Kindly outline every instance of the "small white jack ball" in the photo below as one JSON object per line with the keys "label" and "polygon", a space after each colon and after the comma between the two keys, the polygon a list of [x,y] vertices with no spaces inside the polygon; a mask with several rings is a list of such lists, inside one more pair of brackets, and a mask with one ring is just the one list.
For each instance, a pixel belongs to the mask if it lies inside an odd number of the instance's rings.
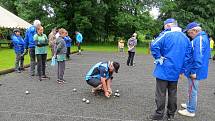
{"label": "small white jack ball", "polygon": [[84,98],[81,100],[84,102],[87,100]]}
{"label": "small white jack ball", "polygon": [[29,94],[29,91],[25,91],[26,94]]}
{"label": "small white jack ball", "polygon": [[76,92],[77,91],[74,87],[73,91]]}
{"label": "small white jack ball", "polygon": [[88,100],[86,100],[86,103],[89,104],[91,102]]}

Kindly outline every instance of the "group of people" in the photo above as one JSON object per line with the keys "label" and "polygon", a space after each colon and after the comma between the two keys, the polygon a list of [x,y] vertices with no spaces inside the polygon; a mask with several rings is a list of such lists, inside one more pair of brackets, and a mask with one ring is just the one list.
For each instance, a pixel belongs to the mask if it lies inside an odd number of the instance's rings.
{"label": "group of people", "polygon": [[[208,76],[208,67],[210,55],[210,41],[208,35],[204,32],[199,24],[195,22],[189,23],[184,31],[179,27],[176,20],[171,17],[164,22],[164,30],[160,33],[158,37],[151,42],[151,53],[155,60],[154,63],[156,65],[153,74],[156,78],[156,83],[155,100],[157,109],[155,110],[154,114],[149,117],[152,120],[161,120],[165,117],[169,120],[174,119],[174,116],[177,109],[177,87],[178,81],[184,74],[188,80],[188,94],[187,101],[181,104],[182,110],[179,110],[178,113],[185,116],[194,117],[197,109],[197,98],[199,87],[199,81],[206,79]],[[65,61],[69,56],[72,39],[68,36],[68,32],[62,28],[56,31],[55,28],[49,35],[49,42],[47,36],[43,32],[43,28],[39,20],[35,20],[34,25],[27,30],[25,35],[25,39],[23,40],[18,29],[15,29],[12,38],[16,54],[16,70],[19,71],[23,69],[23,56],[29,51],[31,62],[30,72],[32,76],[34,76],[35,60],[36,55],[38,65],[37,67],[39,79],[48,78],[45,74],[45,67],[47,55],[47,46],[50,45],[52,49],[52,55],[58,60],[58,77],[57,82],[62,83],[65,81],[63,77],[65,68]],[[87,73],[85,79],[87,83],[93,87],[92,91],[95,95],[99,90],[103,91],[105,96],[109,98],[112,93],[111,84],[114,72],[118,73],[120,66],[119,62],[109,61],[104,62],[100,62],[94,65]],[[137,44],[136,34],[135,32],[128,41],[128,55],[127,66],[133,66],[133,61],[135,53],[135,48]],[[76,32],[76,39],[78,44],[79,54],[81,53],[80,43],[82,43],[83,36],[78,32]],[[166,93],[168,93],[167,110],[165,114]],[[19,67],[19,62],[21,66]]]}
{"label": "group of people", "polygon": [[[57,81],[60,83],[66,82],[63,78],[65,67],[65,61],[69,59],[70,59],[70,48],[72,44],[72,39],[68,36],[68,32],[63,28],[59,29],[53,29],[51,33],[50,33],[48,37],[44,33],[44,29],[41,24],[40,20],[35,20],[32,26],[27,29],[25,33],[25,37],[24,40],[20,34],[20,30],[18,29],[14,29],[12,37],[11,37],[14,48],[16,54],[15,67],[15,71],[19,73],[24,70],[23,64],[24,62],[24,55],[26,55],[29,51],[30,59],[30,74],[31,76],[35,76],[35,71],[36,59],[37,61],[37,74],[39,78],[40,82],[41,80],[49,78],[46,74],[45,70],[46,66],[47,54],[49,44],[50,45],[53,58],[54,57],[55,57],[58,63],[58,77]],[[76,42],[78,46],[78,51],[80,55],[81,53],[81,48],[80,46],[82,42],[83,38],[82,33],[75,31],[76,37]]]}
{"label": "group of people", "polygon": [[[152,41],[151,46],[151,51],[152,55],[155,59],[154,64],[156,64],[153,74],[156,78],[156,88],[155,95],[156,109],[154,113],[149,118],[152,120],[162,120],[165,116],[169,120],[174,119],[174,116],[177,109],[177,87],[178,81],[183,74],[187,77],[188,83],[188,94],[187,101],[181,104],[182,110],[179,110],[178,113],[185,116],[194,117],[197,110],[197,97],[199,89],[199,82],[207,78],[208,76],[208,69],[210,54],[210,41],[208,35],[204,32],[199,24],[195,22],[189,23],[184,31],[179,27],[176,20],[171,18],[164,21],[164,29],[156,39]],[[168,93],[167,110],[165,114],[166,93]]]}

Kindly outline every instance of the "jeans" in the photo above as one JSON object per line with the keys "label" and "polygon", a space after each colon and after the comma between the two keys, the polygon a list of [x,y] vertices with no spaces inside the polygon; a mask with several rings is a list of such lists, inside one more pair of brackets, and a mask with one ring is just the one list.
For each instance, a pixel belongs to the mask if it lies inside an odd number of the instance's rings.
{"label": "jeans", "polygon": [[188,87],[189,85],[188,92],[188,100],[186,104],[187,104],[187,110],[192,113],[195,113],[196,112],[197,102],[197,98],[199,87],[199,80],[193,80],[190,78],[188,78]]}
{"label": "jeans", "polygon": [[128,65],[133,66],[133,62],[135,54],[135,52],[132,52],[128,51],[128,56],[127,65],[130,66]]}

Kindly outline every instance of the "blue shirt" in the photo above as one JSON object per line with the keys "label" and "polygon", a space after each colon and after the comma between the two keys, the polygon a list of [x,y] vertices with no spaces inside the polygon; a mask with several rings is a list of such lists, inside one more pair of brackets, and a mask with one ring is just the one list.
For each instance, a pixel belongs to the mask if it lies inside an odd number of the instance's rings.
{"label": "blue shirt", "polygon": [[88,72],[86,76],[85,80],[88,80],[92,78],[96,78],[101,79],[101,77],[106,78],[106,79],[110,77],[112,75],[109,73],[108,62],[100,62],[96,64],[88,71]]}
{"label": "blue shirt", "polygon": [[66,47],[71,47],[72,40],[69,36],[65,36],[64,39],[64,40],[66,43]]}
{"label": "blue shirt", "polygon": [[82,43],[83,37],[81,33],[79,33],[76,35],[76,39],[77,43]]}

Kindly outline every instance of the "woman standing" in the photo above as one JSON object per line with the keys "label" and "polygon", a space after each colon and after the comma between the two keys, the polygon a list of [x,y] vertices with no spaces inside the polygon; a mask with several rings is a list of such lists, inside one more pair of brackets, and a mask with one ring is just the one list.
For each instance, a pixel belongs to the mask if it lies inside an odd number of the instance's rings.
{"label": "woman standing", "polygon": [[43,80],[41,79],[45,79],[48,78],[45,73],[46,61],[47,57],[47,53],[48,39],[46,35],[42,33],[44,32],[42,31],[44,31],[42,26],[38,26],[37,29],[37,34],[34,35],[35,45],[36,45],[35,49],[35,53],[37,58],[37,69],[40,82],[41,81]]}
{"label": "woman standing", "polygon": [[130,39],[129,39],[127,44],[128,48],[128,55],[127,66],[133,66],[133,61],[135,53],[135,48],[137,44],[137,38],[136,40],[137,35],[135,32]]}
{"label": "woman standing", "polygon": [[64,77],[63,79],[65,68],[66,53],[67,51],[66,44],[64,40],[64,38],[67,34],[67,31],[65,29],[61,28],[60,30],[59,28],[59,36],[56,40],[56,48],[55,57],[57,58],[58,66],[58,77],[57,82],[60,84],[65,82]]}

